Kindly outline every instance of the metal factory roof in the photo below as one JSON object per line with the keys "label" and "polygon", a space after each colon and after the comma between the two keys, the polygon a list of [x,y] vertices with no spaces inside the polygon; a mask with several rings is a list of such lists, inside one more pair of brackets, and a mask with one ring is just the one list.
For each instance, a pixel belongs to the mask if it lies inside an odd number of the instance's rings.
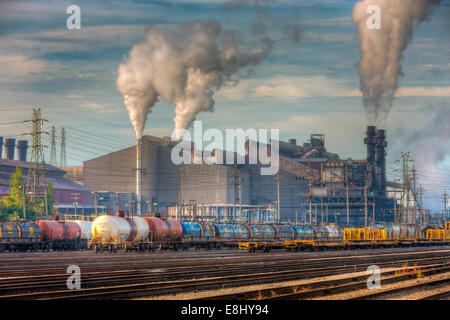
{"label": "metal factory roof", "polygon": [[[70,180],[66,179],[62,177],[65,173],[65,171],[53,166],[45,164],[46,174],[46,178],[47,182],[52,183],[54,189],[65,190],[81,191],[90,192],[91,190]],[[20,167],[24,168],[23,173],[23,179],[26,181],[28,173],[28,169],[30,166],[31,162],[27,162],[15,160],[0,159],[0,190],[6,191],[4,190],[9,189],[9,180],[12,173],[16,167]]]}
{"label": "metal factory roof", "polygon": [[[32,162],[15,160],[1,159],[0,160],[0,167],[4,166],[7,167],[18,167],[27,168],[27,169],[31,166]],[[51,165],[47,164],[45,164],[45,170],[47,171],[51,171],[58,174],[63,175],[65,174],[65,171]]]}

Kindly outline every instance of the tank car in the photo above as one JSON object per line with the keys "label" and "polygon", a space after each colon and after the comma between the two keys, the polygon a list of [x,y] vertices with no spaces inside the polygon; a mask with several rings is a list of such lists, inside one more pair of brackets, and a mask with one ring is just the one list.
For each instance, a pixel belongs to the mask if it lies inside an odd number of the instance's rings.
{"label": "tank car", "polygon": [[149,226],[146,220],[140,217],[127,218],[118,216],[103,215],[94,220],[92,227],[93,238],[91,244],[96,252],[106,249],[113,252],[119,248],[122,248],[127,251],[132,250],[144,250],[149,248],[148,244]]}
{"label": "tank car", "polygon": [[150,241],[157,242],[163,242],[168,241],[170,232],[169,225],[163,220],[157,217],[142,217],[147,223],[149,227],[149,237]]}
{"label": "tank car", "polygon": [[77,220],[72,221],[77,224],[80,228],[80,242],[81,246],[84,250],[87,246],[89,242],[92,238],[93,237],[92,232],[92,228],[93,222],[91,221]]}

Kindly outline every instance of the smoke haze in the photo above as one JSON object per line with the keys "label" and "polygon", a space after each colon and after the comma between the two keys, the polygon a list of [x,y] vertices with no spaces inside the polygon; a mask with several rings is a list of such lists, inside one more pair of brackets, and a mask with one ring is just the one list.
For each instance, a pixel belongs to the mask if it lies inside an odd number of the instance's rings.
{"label": "smoke haze", "polygon": [[219,22],[211,20],[209,21],[196,21],[192,23],[182,25],[176,30],[161,26],[150,26],[143,41],[133,46],[129,54],[119,66],[116,86],[124,97],[124,102],[129,114],[130,119],[135,129],[137,138],[141,138],[148,114],[160,97],[169,104],[175,105],[175,130],[186,129],[195,118],[196,114],[202,111],[213,111],[214,103],[214,93],[225,85],[235,85],[243,75],[239,72],[243,69],[250,70],[252,66],[259,64],[268,54],[272,48],[272,42],[262,31],[250,41],[245,41],[240,34],[229,30],[223,30]]}
{"label": "smoke haze", "polygon": [[[358,33],[360,45],[360,53],[361,57],[358,66],[363,102],[368,114],[369,123],[383,125],[387,115],[392,106],[395,94],[398,88],[398,78],[402,75],[401,64],[403,53],[413,36],[413,32],[431,14],[433,5],[439,4],[442,0],[361,0],[354,5],[352,16],[353,22],[358,25]],[[369,5],[379,6],[381,15],[381,29],[368,29],[367,21],[371,15],[366,12]]]}

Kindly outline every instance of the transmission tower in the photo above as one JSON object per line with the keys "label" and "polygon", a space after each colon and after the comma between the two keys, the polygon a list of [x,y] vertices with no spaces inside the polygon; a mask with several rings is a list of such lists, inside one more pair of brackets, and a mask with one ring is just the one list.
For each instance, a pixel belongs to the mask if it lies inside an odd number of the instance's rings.
{"label": "transmission tower", "polygon": [[58,165],[57,164],[56,155],[56,130],[55,126],[52,126],[51,135],[51,153],[50,164],[54,166]]}
{"label": "transmission tower", "polygon": [[31,194],[32,200],[34,200],[42,197],[45,195],[47,186],[46,182],[45,171],[45,165],[42,140],[41,138],[41,134],[44,133],[42,126],[46,120],[41,118],[41,109],[33,109],[32,126],[32,144],[31,157],[29,169],[27,179],[27,184],[26,188],[27,192]]}
{"label": "transmission tower", "polygon": [[66,143],[65,128],[63,128],[62,127],[61,132],[60,157],[60,166],[67,166],[66,155]]}

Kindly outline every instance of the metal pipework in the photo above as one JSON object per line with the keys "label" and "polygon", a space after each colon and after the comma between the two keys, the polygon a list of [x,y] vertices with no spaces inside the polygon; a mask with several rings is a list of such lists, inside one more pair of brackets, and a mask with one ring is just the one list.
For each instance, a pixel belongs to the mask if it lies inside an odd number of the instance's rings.
{"label": "metal pipework", "polygon": [[0,137],[0,160],[2,158],[3,144],[3,137]]}
{"label": "metal pipework", "polygon": [[9,160],[14,160],[14,155],[15,143],[16,139],[10,138],[9,139],[5,139],[5,147],[6,159]]}
{"label": "metal pipework", "polygon": [[27,140],[20,140],[18,141],[17,142],[17,148],[18,160],[21,161],[26,161],[27,158],[28,142]]}
{"label": "metal pipework", "polygon": [[142,137],[141,139],[137,139],[137,149],[136,164],[137,168],[136,173],[136,194],[137,200],[136,211],[136,215],[140,216],[142,215],[141,208],[142,195],[141,194],[142,174],[141,163],[141,159]]}

